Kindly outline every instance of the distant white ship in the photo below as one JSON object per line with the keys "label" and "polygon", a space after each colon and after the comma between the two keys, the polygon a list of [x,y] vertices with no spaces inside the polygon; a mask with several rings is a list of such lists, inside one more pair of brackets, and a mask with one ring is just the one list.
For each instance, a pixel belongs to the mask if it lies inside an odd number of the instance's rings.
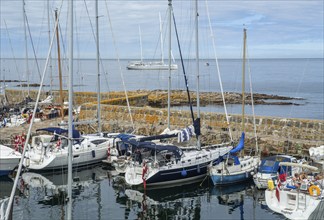
{"label": "distant white ship", "polygon": [[[138,61],[132,61],[127,65],[127,69],[132,70],[169,70],[169,65],[164,63],[163,61],[150,62]],[[178,69],[178,65],[176,64],[171,64],[170,67],[171,70],[176,70]]]}
{"label": "distant white ship", "polygon": [[[132,70],[169,70],[169,68],[172,70],[176,70],[178,69],[178,65],[176,64],[171,64],[169,67],[169,64],[164,63],[163,48],[162,30],[162,26],[161,17],[159,13],[160,25],[160,35],[161,55],[161,60],[159,61],[154,61],[144,62],[143,60],[142,49],[141,30],[139,25],[139,29],[140,40],[141,56],[141,60],[139,61],[130,61],[127,66],[127,69]],[[172,56],[172,52],[171,50],[171,54]]]}

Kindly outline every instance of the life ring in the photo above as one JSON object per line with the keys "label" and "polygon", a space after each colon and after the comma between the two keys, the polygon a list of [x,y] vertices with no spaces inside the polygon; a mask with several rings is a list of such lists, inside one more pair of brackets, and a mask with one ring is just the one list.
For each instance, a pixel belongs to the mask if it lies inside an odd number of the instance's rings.
{"label": "life ring", "polygon": [[[317,185],[313,185],[309,187],[309,194],[312,196],[318,196],[320,195],[320,189]],[[314,195],[314,191],[316,190],[316,194]]]}

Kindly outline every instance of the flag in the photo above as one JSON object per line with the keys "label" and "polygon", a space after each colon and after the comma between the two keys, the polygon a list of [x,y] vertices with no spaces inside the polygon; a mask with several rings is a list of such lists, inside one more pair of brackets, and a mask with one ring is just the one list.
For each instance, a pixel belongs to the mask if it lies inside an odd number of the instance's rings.
{"label": "flag", "polygon": [[284,182],[286,181],[287,172],[286,174],[284,167],[280,166],[279,169],[279,181]]}
{"label": "flag", "polygon": [[191,137],[195,134],[194,131],[194,127],[191,125],[181,130],[178,134],[178,142],[182,142],[189,141]]}
{"label": "flag", "polygon": [[279,203],[280,201],[280,188],[281,184],[280,180],[278,180],[276,188],[276,196],[278,200]]}

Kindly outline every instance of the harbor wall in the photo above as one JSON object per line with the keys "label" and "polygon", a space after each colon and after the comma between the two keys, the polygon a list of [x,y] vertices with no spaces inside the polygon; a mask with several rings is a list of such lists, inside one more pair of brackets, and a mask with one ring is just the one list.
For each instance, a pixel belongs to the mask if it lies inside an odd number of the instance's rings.
{"label": "harbor wall", "polygon": [[[323,120],[290,119],[273,117],[255,117],[255,127],[253,116],[246,115],[244,120],[246,135],[246,151],[248,152],[254,149],[256,144],[255,133],[254,129],[256,127],[256,131],[258,146],[265,155],[270,154],[287,153],[291,155],[308,155],[308,148],[317,146],[324,145]],[[135,129],[135,133],[139,134],[148,135],[161,134],[167,126],[167,109],[163,108],[139,107],[131,107],[131,114],[129,114],[129,109],[125,106],[107,105],[103,105],[101,113],[103,130],[108,131],[121,132],[119,131],[131,132]],[[230,127],[234,142],[238,140],[241,134],[242,128],[242,115],[230,115],[228,127],[225,114],[219,113],[201,113],[202,142],[206,144],[215,144],[224,141],[230,141],[228,129]],[[170,119],[171,129],[179,129],[184,128],[192,123],[191,115],[189,111],[171,110],[171,115]],[[82,106],[79,118],[81,120],[91,119],[96,114],[97,106],[92,104],[86,104]],[[132,120],[134,125],[134,129],[132,125]]]}
{"label": "harbor wall", "polygon": [[[256,141],[255,136],[254,127],[256,127],[256,133],[258,146],[264,154],[269,154],[288,153],[292,155],[307,155],[309,147],[316,147],[324,144],[323,120],[315,120],[273,117],[259,116],[255,117],[255,126],[253,117],[250,115],[246,115],[244,121],[246,136],[246,152],[254,149]],[[102,131],[115,132],[133,132],[144,135],[151,135],[160,134],[167,126],[167,108],[155,108],[148,106],[162,98],[160,95],[153,98],[147,92],[137,91],[130,91],[128,95],[130,110],[128,108],[124,92],[117,92],[101,93],[101,113]],[[201,112],[202,143],[209,144],[214,144],[225,141],[231,141],[228,130],[230,128],[232,135],[234,141],[238,140],[242,130],[242,115],[230,115],[229,120],[229,126],[224,113],[205,113]],[[81,111],[79,116],[79,120],[93,120],[97,110],[97,92],[74,92],[74,99],[75,105],[81,105]],[[191,115],[189,111],[179,110],[171,110],[170,124],[172,129],[180,129],[192,124]],[[24,100],[26,91],[23,94],[21,90],[6,90],[7,99],[11,104],[18,103]],[[84,132],[94,132],[95,125],[80,125],[80,129]],[[59,91],[53,91],[54,102],[59,104]],[[37,95],[37,91],[30,91],[30,97],[35,100]],[[45,99],[49,95],[45,92],[41,94],[41,99]],[[63,96],[67,97],[67,91],[63,91]]]}

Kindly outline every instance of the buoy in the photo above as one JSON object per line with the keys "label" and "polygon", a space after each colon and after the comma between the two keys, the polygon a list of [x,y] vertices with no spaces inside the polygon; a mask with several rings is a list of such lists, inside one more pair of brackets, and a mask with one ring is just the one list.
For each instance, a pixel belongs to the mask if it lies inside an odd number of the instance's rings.
{"label": "buoy", "polygon": [[95,152],[95,150],[92,150],[92,157],[95,158],[96,157]]}
{"label": "buoy", "polygon": [[184,168],[181,172],[181,174],[184,178],[185,177],[187,176],[187,172]]}
{"label": "buoy", "polygon": [[319,196],[320,194],[320,189],[317,185],[313,185],[309,187],[309,194],[312,196]]}

